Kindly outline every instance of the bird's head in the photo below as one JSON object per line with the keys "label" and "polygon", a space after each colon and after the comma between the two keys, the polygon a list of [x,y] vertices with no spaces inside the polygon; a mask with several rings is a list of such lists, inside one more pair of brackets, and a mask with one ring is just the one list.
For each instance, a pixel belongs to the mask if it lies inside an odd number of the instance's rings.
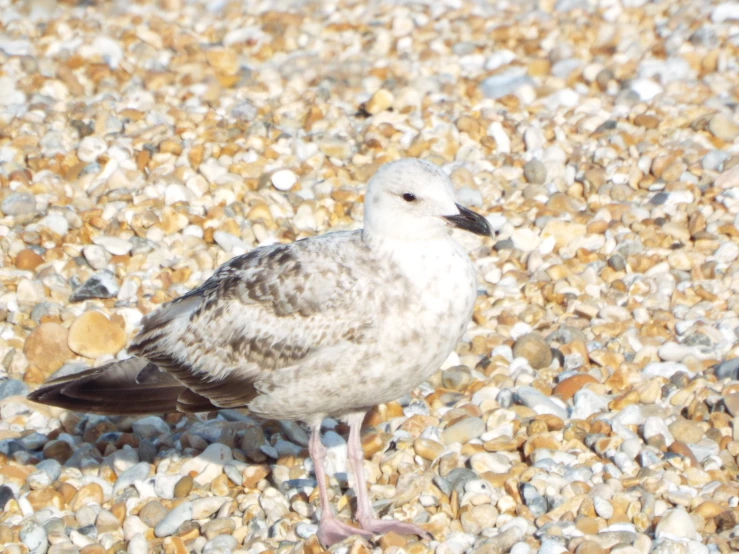
{"label": "bird's head", "polygon": [[492,236],[492,229],[484,217],[456,203],[454,188],[450,179],[440,168],[426,161],[417,159],[403,159],[383,165],[369,181],[365,197],[364,212],[364,224],[366,232],[371,236],[382,236],[390,238],[414,240],[434,239],[448,234],[449,228],[459,228],[479,235]]}

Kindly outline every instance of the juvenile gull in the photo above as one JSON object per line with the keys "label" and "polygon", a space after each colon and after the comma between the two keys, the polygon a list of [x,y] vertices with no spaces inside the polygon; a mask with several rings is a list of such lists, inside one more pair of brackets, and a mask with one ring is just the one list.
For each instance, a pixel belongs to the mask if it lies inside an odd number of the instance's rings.
{"label": "juvenile gull", "polygon": [[[312,427],[309,450],[314,463],[321,505],[318,539],[327,546],[355,534],[366,536],[388,532],[428,536],[427,532],[412,524],[373,518],[364,472],[360,430],[365,413],[376,404],[391,401],[407,393],[435,373],[467,329],[476,295],[476,272],[464,249],[449,235],[453,227],[488,236],[492,232],[485,218],[455,203],[453,184],[443,171],[426,161],[407,159],[383,165],[369,182],[365,196],[364,229],[352,232],[334,232],[289,244],[261,247],[225,263],[203,285],[148,315],[128,350],[136,357],[49,381],[28,397],[35,401],[68,409],[104,414],[147,414],[179,411],[192,412],[244,407],[262,418],[303,420]],[[348,455],[356,483],[358,529],[337,520],[329,505],[324,468],[326,450],[320,439],[321,422],[325,416],[341,417],[349,424]]]}

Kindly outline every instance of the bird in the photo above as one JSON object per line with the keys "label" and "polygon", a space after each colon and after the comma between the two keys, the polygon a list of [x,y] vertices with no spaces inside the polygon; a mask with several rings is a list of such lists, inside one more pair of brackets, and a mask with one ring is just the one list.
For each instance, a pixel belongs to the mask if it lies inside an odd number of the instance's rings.
{"label": "bird", "polygon": [[[289,243],[263,246],[225,262],[200,286],[147,315],[128,348],[131,358],[50,380],[29,395],[30,400],[79,412],[113,415],[140,415],[173,412],[192,413],[230,408],[245,408],[254,416],[267,419],[304,421],[310,428],[309,454],[313,461],[321,508],[317,533],[319,541],[326,547],[354,535],[369,537],[389,532],[430,538],[430,534],[415,524],[375,518],[367,491],[360,432],[365,415],[375,405],[399,399],[437,372],[468,328],[477,294],[476,266],[450,231],[458,229],[482,236],[494,235],[485,217],[458,204],[450,177],[439,167],[422,159],[408,158],[383,164],[368,181],[364,197],[364,222],[361,230],[331,232]],[[339,520],[330,508],[324,464],[326,449],[320,438],[321,422],[328,416],[348,423],[347,455],[355,480],[357,528]]]}

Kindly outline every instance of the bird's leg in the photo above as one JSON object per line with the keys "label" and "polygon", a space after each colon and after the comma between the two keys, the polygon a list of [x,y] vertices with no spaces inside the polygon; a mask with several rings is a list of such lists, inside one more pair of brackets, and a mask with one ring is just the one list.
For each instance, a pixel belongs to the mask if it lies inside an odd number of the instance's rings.
{"label": "bird's leg", "polygon": [[431,534],[414,524],[398,522],[393,520],[382,520],[374,517],[368,494],[366,478],[363,467],[364,455],[361,442],[360,432],[365,413],[350,414],[346,419],[350,427],[348,446],[348,456],[355,479],[355,492],[357,500],[356,518],[362,528],[375,534],[383,534],[391,531],[403,535],[413,534],[425,538],[432,539]]}
{"label": "bird's leg", "polygon": [[320,542],[324,547],[328,547],[349,537],[355,535],[370,537],[372,533],[340,522],[333,514],[328,498],[328,493],[326,485],[326,477],[324,465],[326,454],[326,449],[321,442],[320,435],[320,421],[312,426],[312,431],[309,443],[309,452],[313,462],[320,498],[321,513],[319,523],[319,529],[317,535]]}

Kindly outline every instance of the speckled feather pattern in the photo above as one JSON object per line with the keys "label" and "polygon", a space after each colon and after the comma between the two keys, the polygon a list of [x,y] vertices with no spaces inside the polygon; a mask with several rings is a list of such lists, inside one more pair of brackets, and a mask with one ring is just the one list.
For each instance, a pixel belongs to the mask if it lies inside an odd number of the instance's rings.
{"label": "speckled feather pattern", "polygon": [[360,411],[408,392],[437,370],[467,328],[475,297],[475,272],[466,254],[452,239],[427,241],[365,240],[360,232],[332,233],[286,245],[264,247],[229,261],[200,287],[148,317],[129,350],[173,374],[181,383],[221,407],[248,406],[255,414],[268,418],[305,420]]}

